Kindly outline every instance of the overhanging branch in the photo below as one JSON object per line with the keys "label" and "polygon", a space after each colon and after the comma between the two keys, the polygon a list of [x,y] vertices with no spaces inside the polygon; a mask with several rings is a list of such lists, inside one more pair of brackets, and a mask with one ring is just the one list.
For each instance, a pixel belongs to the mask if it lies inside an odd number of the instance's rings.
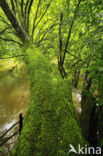
{"label": "overhanging branch", "polygon": [[36,28],[45,15],[51,3],[51,1],[47,6],[44,12],[41,17],[38,21],[34,26],[32,32],[32,36],[33,38],[35,28]]}
{"label": "overhanging branch", "polygon": [[29,33],[29,18],[31,9],[33,2],[33,0],[31,0],[29,5],[28,12],[27,21],[27,25],[26,32]]}
{"label": "overhanging branch", "polygon": [[10,0],[11,2],[13,12],[15,13],[15,8],[14,1],[12,0]]}
{"label": "overhanging branch", "polygon": [[24,45],[19,42],[12,39],[4,38],[0,37],[0,39],[5,41],[9,41],[19,44],[21,46],[22,46]]}
{"label": "overhanging branch", "polygon": [[76,17],[78,11],[81,1],[82,0],[78,0],[78,3],[74,12],[74,16],[72,21],[70,27],[68,34],[67,41],[66,41],[64,53],[63,57],[63,61],[64,63],[66,53],[67,51],[68,46],[71,35],[72,30],[74,23],[74,21]]}
{"label": "overhanging branch", "polygon": [[10,29],[12,27],[8,27],[6,28],[0,32],[0,36],[4,34],[6,30]]}
{"label": "overhanging branch", "polygon": [[0,14],[0,21],[1,21],[9,26],[12,26],[3,18]]}
{"label": "overhanging branch", "polygon": [[20,6],[21,4],[21,9],[22,17],[24,17],[24,9],[23,11],[24,0],[21,0]]}
{"label": "overhanging branch", "polygon": [[62,33],[61,32],[63,20],[63,13],[60,14],[60,18],[59,31],[59,42],[60,54],[60,60],[61,64],[62,62],[63,50],[62,52],[63,48],[62,50],[63,45],[62,38]]}
{"label": "overhanging branch", "polygon": [[41,1],[42,0],[39,0],[39,1],[36,12],[34,19],[32,32],[32,40],[33,42],[33,37],[34,33],[35,25],[38,13]]}

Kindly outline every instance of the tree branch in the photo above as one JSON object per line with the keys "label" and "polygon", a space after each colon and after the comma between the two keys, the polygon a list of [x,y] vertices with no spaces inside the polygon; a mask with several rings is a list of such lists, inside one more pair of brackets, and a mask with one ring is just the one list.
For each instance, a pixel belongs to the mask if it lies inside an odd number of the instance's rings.
{"label": "tree branch", "polygon": [[19,42],[12,39],[9,39],[0,37],[0,39],[4,40],[5,41],[9,41],[19,44],[21,46],[23,46],[23,44],[19,43]]}
{"label": "tree branch", "polygon": [[0,136],[0,140],[13,128],[20,122],[18,121],[10,127],[4,134]]}
{"label": "tree branch", "polygon": [[35,24],[37,17],[40,5],[41,1],[42,0],[39,0],[39,1],[36,12],[34,19],[32,32],[32,42],[33,40],[34,31],[35,27]]}
{"label": "tree branch", "polygon": [[58,24],[56,23],[53,24],[49,27],[44,30],[40,33],[39,34],[37,39],[37,36],[35,40],[37,41],[40,37],[42,35],[43,35],[41,41],[40,39],[40,43],[43,38],[44,41],[44,38],[49,31],[55,26]]}
{"label": "tree branch", "polygon": [[24,17],[23,4],[24,6],[24,0],[21,0],[20,6],[21,4],[21,9],[22,17]]}
{"label": "tree branch", "polygon": [[6,28],[0,32],[0,35],[3,35],[4,34],[6,30],[10,29],[12,27],[8,27]]}
{"label": "tree branch", "polygon": [[36,24],[36,26],[35,24],[32,32],[32,37],[34,35],[34,31],[37,26],[40,22],[46,13],[51,3],[51,1],[47,6],[47,7],[39,20]]}
{"label": "tree branch", "polygon": [[22,16],[22,14],[21,7],[22,9],[21,5],[20,0],[15,0],[16,7],[17,11],[17,16],[19,17],[17,17],[19,20],[22,27],[24,28],[24,20]]}
{"label": "tree branch", "polygon": [[43,38],[37,43],[36,44],[37,46],[41,46],[39,45],[44,41],[50,41],[50,39],[48,38]]}
{"label": "tree branch", "polygon": [[0,14],[0,19],[1,17],[0,21],[1,21],[9,26],[12,26],[8,23],[7,22]]}
{"label": "tree branch", "polygon": [[27,25],[26,21],[27,13],[27,8],[29,4],[29,1],[31,0],[27,0],[25,6],[25,10],[24,21],[25,31],[26,29],[26,23]]}
{"label": "tree branch", "polygon": [[26,18],[27,8],[30,0],[28,0],[26,1],[25,10],[25,16]]}
{"label": "tree branch", "polygon": [[15,8],[14,1],[12,0],[10,0],[11,2],[13,12],[15,13]]}
{"label": "tree branch", "polygon": [[7,1],[8,0],[0,0],[0,5],[5,14],[11,23],[13,27],[17,33],[17,35],[24,44],[27,40],[28,41],[30,42],[30,39],[26,34],[19,22],[16,17],[14,13],[11,9]]}
{"label": "tree branch", "polygon": [[59,42],[60,54],[60,61],[62,64],[63,51],[62,52],[63,48],[62,50],[63,43],[62,40],[62,36],[61,32],[63,20],[63,13],[60,14],[60,19],[59,32]]}
{"label": "tree branch", "polygon": [[67,51],[68,46],[71,35],[72,30],[74,23],[74,21],[76,17],[78,11],[79,5],[80,7],[81,0],[79,0],[76,8],[74,12],[74,16],[72,21],[70,27],[68,34],[68,37],[66,42],[65,47],[63,58],[63,62],[64,62],[66,53]]}
{"label": "tree branch", "polygon": [[29,18],[31,9],[33,2],[33,0],[31,0],[30,3],[28,10],[28,14],[27,21],[27,26],[26,31],[29,35]]}
{"label": "tree branch", "polygon": [[82,61],[82,59],[80,57],[76,56],[68,51],[66,52],[75,58],[80,60],[78,61]]}
{"label": "tree branch", "polygon": [[9,137],[5,138],[1,144],[0,142],[0,146],[1,146],[9,140],[14,136],[17,134],[18,134],[19,130],[17,131]]}

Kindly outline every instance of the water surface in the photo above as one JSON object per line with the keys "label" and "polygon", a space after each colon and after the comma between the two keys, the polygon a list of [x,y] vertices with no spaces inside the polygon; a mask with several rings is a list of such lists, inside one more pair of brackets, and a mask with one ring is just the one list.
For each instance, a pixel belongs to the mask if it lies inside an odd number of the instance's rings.
{"label": "water surface", "polygon": [[[27,106],[29,101],[30,91],[29,86],[29,82],[28,78],[26,79],[22,79],[24,78],[12,82],[13,83],[7,83],[10,82],[10,76],[8,82],[5,78],[1,80],[0,84],[3,84],[1,85],[0,86],[0,135],[1,135],[8,129],[17,121],[18,121],[19,117],[19,113],[23,113],[23,117],[27,110]],[[1,145],[2,151],[0,152],[0,156],[10,156],[11,154],[11,152],[17,139],[18,135],[11,139],[5,144],[2,147]],[[7,134],[5,137],[7,137],[13,134],[18,128],[18,126],[8,133]]]}

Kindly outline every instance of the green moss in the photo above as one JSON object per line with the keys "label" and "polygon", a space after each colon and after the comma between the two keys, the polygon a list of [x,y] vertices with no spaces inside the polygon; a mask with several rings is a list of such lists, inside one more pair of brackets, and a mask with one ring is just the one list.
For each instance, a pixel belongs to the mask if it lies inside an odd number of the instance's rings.
{"label": "green moss", "polygon": [[68,155],[69,147],[70,149],[69,144],[73,144],[75,148],[79,145],[78,144],[84,145],[84,140],[81,134],[81,130],[78,125],[76,119],[74,108],[72,102],[72,95],[71,87],[67,84],[65,80],[63,80],[59,74],[48,61],[39,51],[38,49],[34,48],[33,49],[29,49],[27,52],[26,61],[27,66],[30,77],[31,92],[30,101],[28,108],[28,110],[24,119],[24,122],[23,129],[15,150],[13,153],[14,156],[63,156]]}

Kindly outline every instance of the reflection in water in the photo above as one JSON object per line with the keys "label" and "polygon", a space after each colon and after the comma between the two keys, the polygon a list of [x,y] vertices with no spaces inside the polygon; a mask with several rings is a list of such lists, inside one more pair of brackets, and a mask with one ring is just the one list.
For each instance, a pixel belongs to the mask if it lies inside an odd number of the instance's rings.
{"label": "reflection in water", "polygon": [[[15,123],[19,118],[19,113],[23,112],[23,117],[27,109],[27,105],[29,101],[30,92],[29,89],[29,81],[27,80],[21,80],[21,82],[10,85],[6,84],[4,86],[0,86],[0,135],[1,135]],[[11,155],[10,152],[13,148],[14,144],[12,143],[15,142],[17,138],[17,135],[10,140],[3,146],[1,146],[5,149],[4,151],[6,152],[0,152],[0,156],[7,156]],[[6,137],[12,135],[16,129],[15,129],[8,133]]]}
{"label": "reflection in water", "polygon": [[77,101],[80,102],[81,102],[81,97],[80,93],[77,93],[76,96]]}
{"label": "reflection in water", "polygon": [[81,91],[75,88],[73,88],[72,93],[72,97],[75,109],[78,115],[80,115],[82,111],[81,106]]}

